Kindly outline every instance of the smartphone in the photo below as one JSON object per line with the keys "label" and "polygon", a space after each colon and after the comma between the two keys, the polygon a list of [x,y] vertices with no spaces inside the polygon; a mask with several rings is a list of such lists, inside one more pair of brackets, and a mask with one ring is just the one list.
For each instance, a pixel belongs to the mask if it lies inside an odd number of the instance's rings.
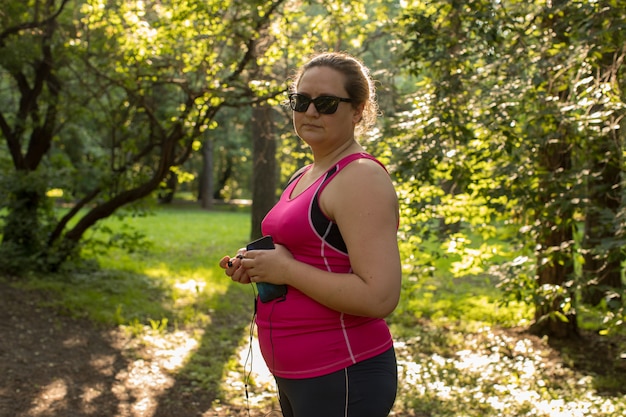
{"label": "smartphone", "polygon": [[[286,296],[287,291],[287,285],[279,285],[262,282],[256,284],[260,301],[266,303],[275,299]],[[267,235],[249,243],[246,247],[246,250],[270,250],[275,248],[273,240],[271,236]]]}

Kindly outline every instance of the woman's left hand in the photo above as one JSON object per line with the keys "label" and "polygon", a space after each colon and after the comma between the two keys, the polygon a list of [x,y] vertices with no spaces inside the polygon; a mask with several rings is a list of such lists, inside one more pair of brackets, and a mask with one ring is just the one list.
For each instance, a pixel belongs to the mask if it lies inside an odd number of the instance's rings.
{"label": "woman's left hand", "polygon": [[247,251],[241,261],[241,266],[246,272],[251,282],[265,282],[275,284],[284,284],[284,278],[286,269],[289,262],[293,257],[291,253],[282,245],[276,244],[274,250],[255,250]]}

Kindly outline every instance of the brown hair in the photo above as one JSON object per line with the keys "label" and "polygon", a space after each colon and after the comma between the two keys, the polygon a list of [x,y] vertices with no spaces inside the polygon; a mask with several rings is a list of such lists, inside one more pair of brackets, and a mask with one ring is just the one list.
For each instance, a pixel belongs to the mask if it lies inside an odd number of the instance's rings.
{"label": "brown hair", "polygon": [[348,54],[340,52],[326,52],[314,56],[298,70],[294,77],[291,85],[290,92],[295,92],[302,76],[309,69],[315,67],[328,67],[345,75],[345,88],[354,108],[364,104],[364,108],[361,119],[356,129],[358,133],[363,133],[375,124],[378,113],[378,106],[376,100],[374,83],[370,75],[369,69],[358,59]]}

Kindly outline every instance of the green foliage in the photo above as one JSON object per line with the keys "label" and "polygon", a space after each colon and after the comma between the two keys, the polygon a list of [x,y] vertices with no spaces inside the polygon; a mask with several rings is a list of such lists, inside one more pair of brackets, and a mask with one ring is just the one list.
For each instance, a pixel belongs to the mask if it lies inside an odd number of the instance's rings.
{"label": "green foliage", "polygon": [[437,241],[419,242],[420,248],[425,248],[426,252],[419,253],[414,249],[417,243],[401,242],[402,257],[405,261],[405,278],[401,295],[402,301],[393,318],[393,322],[401,323],[409,330],[415,325],[416,320],[427,319],[437,323],[458,323],[457,326],[466,326],[469,331],[486,324],[513,327],[528,324],[531,319],[531,311],[522,300],[513,301],[505,299],[502,292],[498,287],[499,279],[498,271],[494,268],[489,269],[490,274],[482,273],[489,265],[502,263],[510,249],[505,242],[490,241],[490,248],[500,248],[495,251],[479,247],[475,250],[470,242],[465,242],[463,250],[456,246],[453,240],[449,240],[447,249],[439,247]]}
{"label": "green foliage", "polygon": [[[581,278],[580,259],[591,251],[597,259],[623,259],[620,227],[604,228],[591,248],[575,245],[573,233],[582,216],[587,216],[606,201],[590,197],[613,189],[611,201],[624,201],[620,182],[607,176],[601,185],[599,180],[623,147],[623,134],[616,122],[623,117],[623,66],[617,60],[624,52],[615,44],[623,44],[623,34],[617,21],[624,21],[621,1],[601,9],[596,2],[502,2],[474,1],[467,3],[434,0],[410,3],[399,22],[403,58],[420,90],[407,95],[407,111],[397,114],[389,126],[388,147],[397,150],[392,160],[395,165],[403,217],[401,236],[413,248],[410,260],[418,279],[432,273],[432,266],[451,249],[465,259],[460,265],[476,265],[472,273],[491,272],[503,277],[502,287],[513,300],[534,304],[539,318],[557,319],[574,312],[578,293],[597,277]],[[621,212],[605,206],[600,224],[614,225],[621,220]],[[497,241],[507,240],[515,250],[506,253],[488,243],[495,236]],[[464,244],[457,243],[471,242],[470,252]],[[511,273],[523,266],[522,273]]]}
{"label": "green foliage", "polygon": [[[50,3],[49,8],[14,7],[6,9],[0,54],[11,57],[0,61],[0,82],[2,86],[2,134],[9,139],[10,153],[3,150],[2,157],[13,164],[2,164],[3,176],[14,175],[18,169],[41,172],[49,168],[46,186],[36,196],[41,199],[48,190],[56,190],[71,208],[53,227],[47,242],[56,253],[45,253],[58,266],[66,256],[73,255],[85,231],[123,206],[149,197],[174,167],[186,162],[201,134],[215,127],[214,119],[220,107],[249,105],[257,99],[250,86],[255,84],[254,59],[264,51],[255,47],[282,2],[194,2],[180,3],[126,2],[111,4],[95,1]],[[49,30],[24,30],[30,27],[46,26],[51,23]],[[277,86],[271,86],[262,95],[271,97]],[[4,233],[4,243],[12,238],[12,234]],[[19,102],[37,104],[20,108]],[[13,54],[23,48],[30,53]],[[8,244],[21,244],[18,237]],[[38,109],[47,115],[44,122]]]}
{"label": "green foliage", "polygon": [[[452,276],[499,277],[511,301],[532,303],[540,312],[556,305],[553,316],[576,311],[580,292],[598,280],[584,273],[594,259],[618,262],[623,258],[624,209],[609,207],[597,197],[610,193],[610,201],[624,200],[620,182],[600,181],[609,167],[624,171],[620,158],[623,140],[623,2],[506,2],[433,0],[418,2],[272,2],[268,1],[108,2],[92,0],[81,2],[51,2],[49,9],[33,7],[39,2],[3,2],[0,60],[0,95],[3,137],[13,140],[13,148],[0,148],[1,195],[4,202],[17,201],[20,190],[8,186],[18,177],[16,152],[45,148],[40,132],[51,126],[49,149],[31,161],[34,210],[29,214],[10,205],[4,213],[3,258],[14,271],[41,261],[42,268],[57,269],[68,254],[100,254],[115,246],[144,254],[144,236],[132,228],[114,228],[101,221],[128,205],[131,217],[145,209],[132,201],[148,201],[172,169],[186,174],[198,172],[198,155],[191,157],[201,141],[214,141],[214,171],[224,176],[221,198],[250,197],[251,160],[249,106],[264,102],[276,107],[276,130],[280,143],[280,184],[310,159],[303,144],[293,135],[287,112],[281,105],[291,71],[316,50],[346,50],[363,58],[379,82],[379,101],[385,116],[379,129],[361,139],[364,145],[390,167],[397,181],[402,217],[400,230],[406,271],[419,292],[423,281],[441,274],[441,263]],[[615,307],[621,291],[612,289],[602,301],[608,330],[623,323],[623,307]],[[570,237],[582,218],[597,218],[593,239]],[[565,271],[562,281],[539,286],[535,278],[546,269]],[[44,196],[52,191],[62,195],[56,199],[69,209],[58,217]],[[35,81],[41,63],[53,65],[46,80]],[[32,113],[19,112],[19,102],[37,103]],[[57,19],[47,30],[42,30],[46,17]]]}

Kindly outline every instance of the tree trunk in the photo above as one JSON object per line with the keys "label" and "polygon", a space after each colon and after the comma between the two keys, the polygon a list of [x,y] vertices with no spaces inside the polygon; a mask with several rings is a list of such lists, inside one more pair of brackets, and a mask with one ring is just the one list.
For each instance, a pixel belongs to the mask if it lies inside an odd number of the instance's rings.
{"label": "tree trunk", "polygon": [[41,200],[41,195],[38,191],[20,190],[15,193],[13,202],[9,205],[8,212],[2,232],[2,254],[13,257],[18,256],[22,258],[29,258],[34,255],[38,255],[42,249],[41,233],[38,212]]}
{"label": "tree trunk", "polygon": [[546,295],[542,297],[537,297],[538,301],[535,306],[535,321],[532,325],[530,331],[536,334],[553,336],[562,339],[568,338],[578,334],[577,321],[574,305],[574,296],[571,286],[567,285],[574,271],[570,247],[573,240],[573,234],[571,228],[559,228],[552,221],[544,225],[547,233],[537,244],[541,247],[538,258],[537,283],[540,293]]}
{"label": "tree trunk", "polygon": [[547,209],[547,214],[543,216],[540,209],[538,221],[541,225],[537,240],[537,280],[538,294],[535,305],[535,321],[531,328],[532,333],[552,336],[562,339],[578,335],[577,319],[574,304],[575,300],[573,288],[570,284],[574,271],[572,252],[573,240],[573,205],[555,203],[554,196],[561,194],[563,186],[559,178],[571,171],[571,155],[570,148],[566,142],[567,135],[565,132],[559,141],[552,141],[544,145],[539,151],[541,168],[547,172],[540,185],[540,200]]}
{"label": "tree trunk", "polygon": [[[6,142],[15,170],[15,175],[8,184],[10,190],[9,197],[4,204],[8,213],[2,229],[2,236],[0,256],[13,258],[20,257],[23,261],[32,263],[33,258],[40,257],[45,249],[45,237],[48,231],[41,210],[49,208],[46,202],[46,181],[41,174],[37,174],[38,168],[50,149],[54,137],[57,132],[57,120],[59,101],[60,83],[56,75],[56,62],[53,53],[52,42],[57,26],[54,20],[44,23],[37,31],[41,34],[40,42],[41,56],[27,66],[32,70],[17,70],[9,73],[18,88],[19,106],[13,117],[5,117],[8,107],[0,109],[0,130]],[[60,6],[59,12],[65,7],[65,1]],[[13,125],[9,125],[6,119],[12,119]],[[2,261],[0,265],[14,266]],[[6,259],[10,264],[14,260]],[[24,142],[28,135],[28,142]]]}
{"label": "tree trunk", "polygon": [[617,224],[617,216],[620,208],[621,196],[621,177],[619,156],[621,152],[616,150],[607,152],[599,152],[589,157],[593,159],[594,167],[591,171],[600,175],[590,175],[588,179],[588,192],[589,206],[586,213],[583,243],[584,255],[583,272],[586,286],[582,290],[583,302],[596,306],[611,289],[620,289],[622,285],[621,272],[621,266],[623,259],[622,248],[617,244],[609,243],[616,240]]}
{"label": "tree trunk", "polygon": [[253,159],[252,190],[252,215],[251,240],[261,236],[261,222],[264,217],[276,202],[276,143],[273,132],[272,108],[265,105],[253,107],[252,123]]}
{"label": "tree trunk", "polygon": [[223,198],[222,192],[226,186],[226,184],[233,174],[234,164],[233,158],[226,154],[226,158],[224,162],[224,167],[219,174],[216,185],[214,185],[213,196],[214,200],[219,200]]}
{"label": "tree trunk", "polygon": [[202,147],[202,168],[199,181],[199,197],[201,208],[206,209],[211,209],[213,206],[214,181],[213,180],[213,140],[206,135]]}

